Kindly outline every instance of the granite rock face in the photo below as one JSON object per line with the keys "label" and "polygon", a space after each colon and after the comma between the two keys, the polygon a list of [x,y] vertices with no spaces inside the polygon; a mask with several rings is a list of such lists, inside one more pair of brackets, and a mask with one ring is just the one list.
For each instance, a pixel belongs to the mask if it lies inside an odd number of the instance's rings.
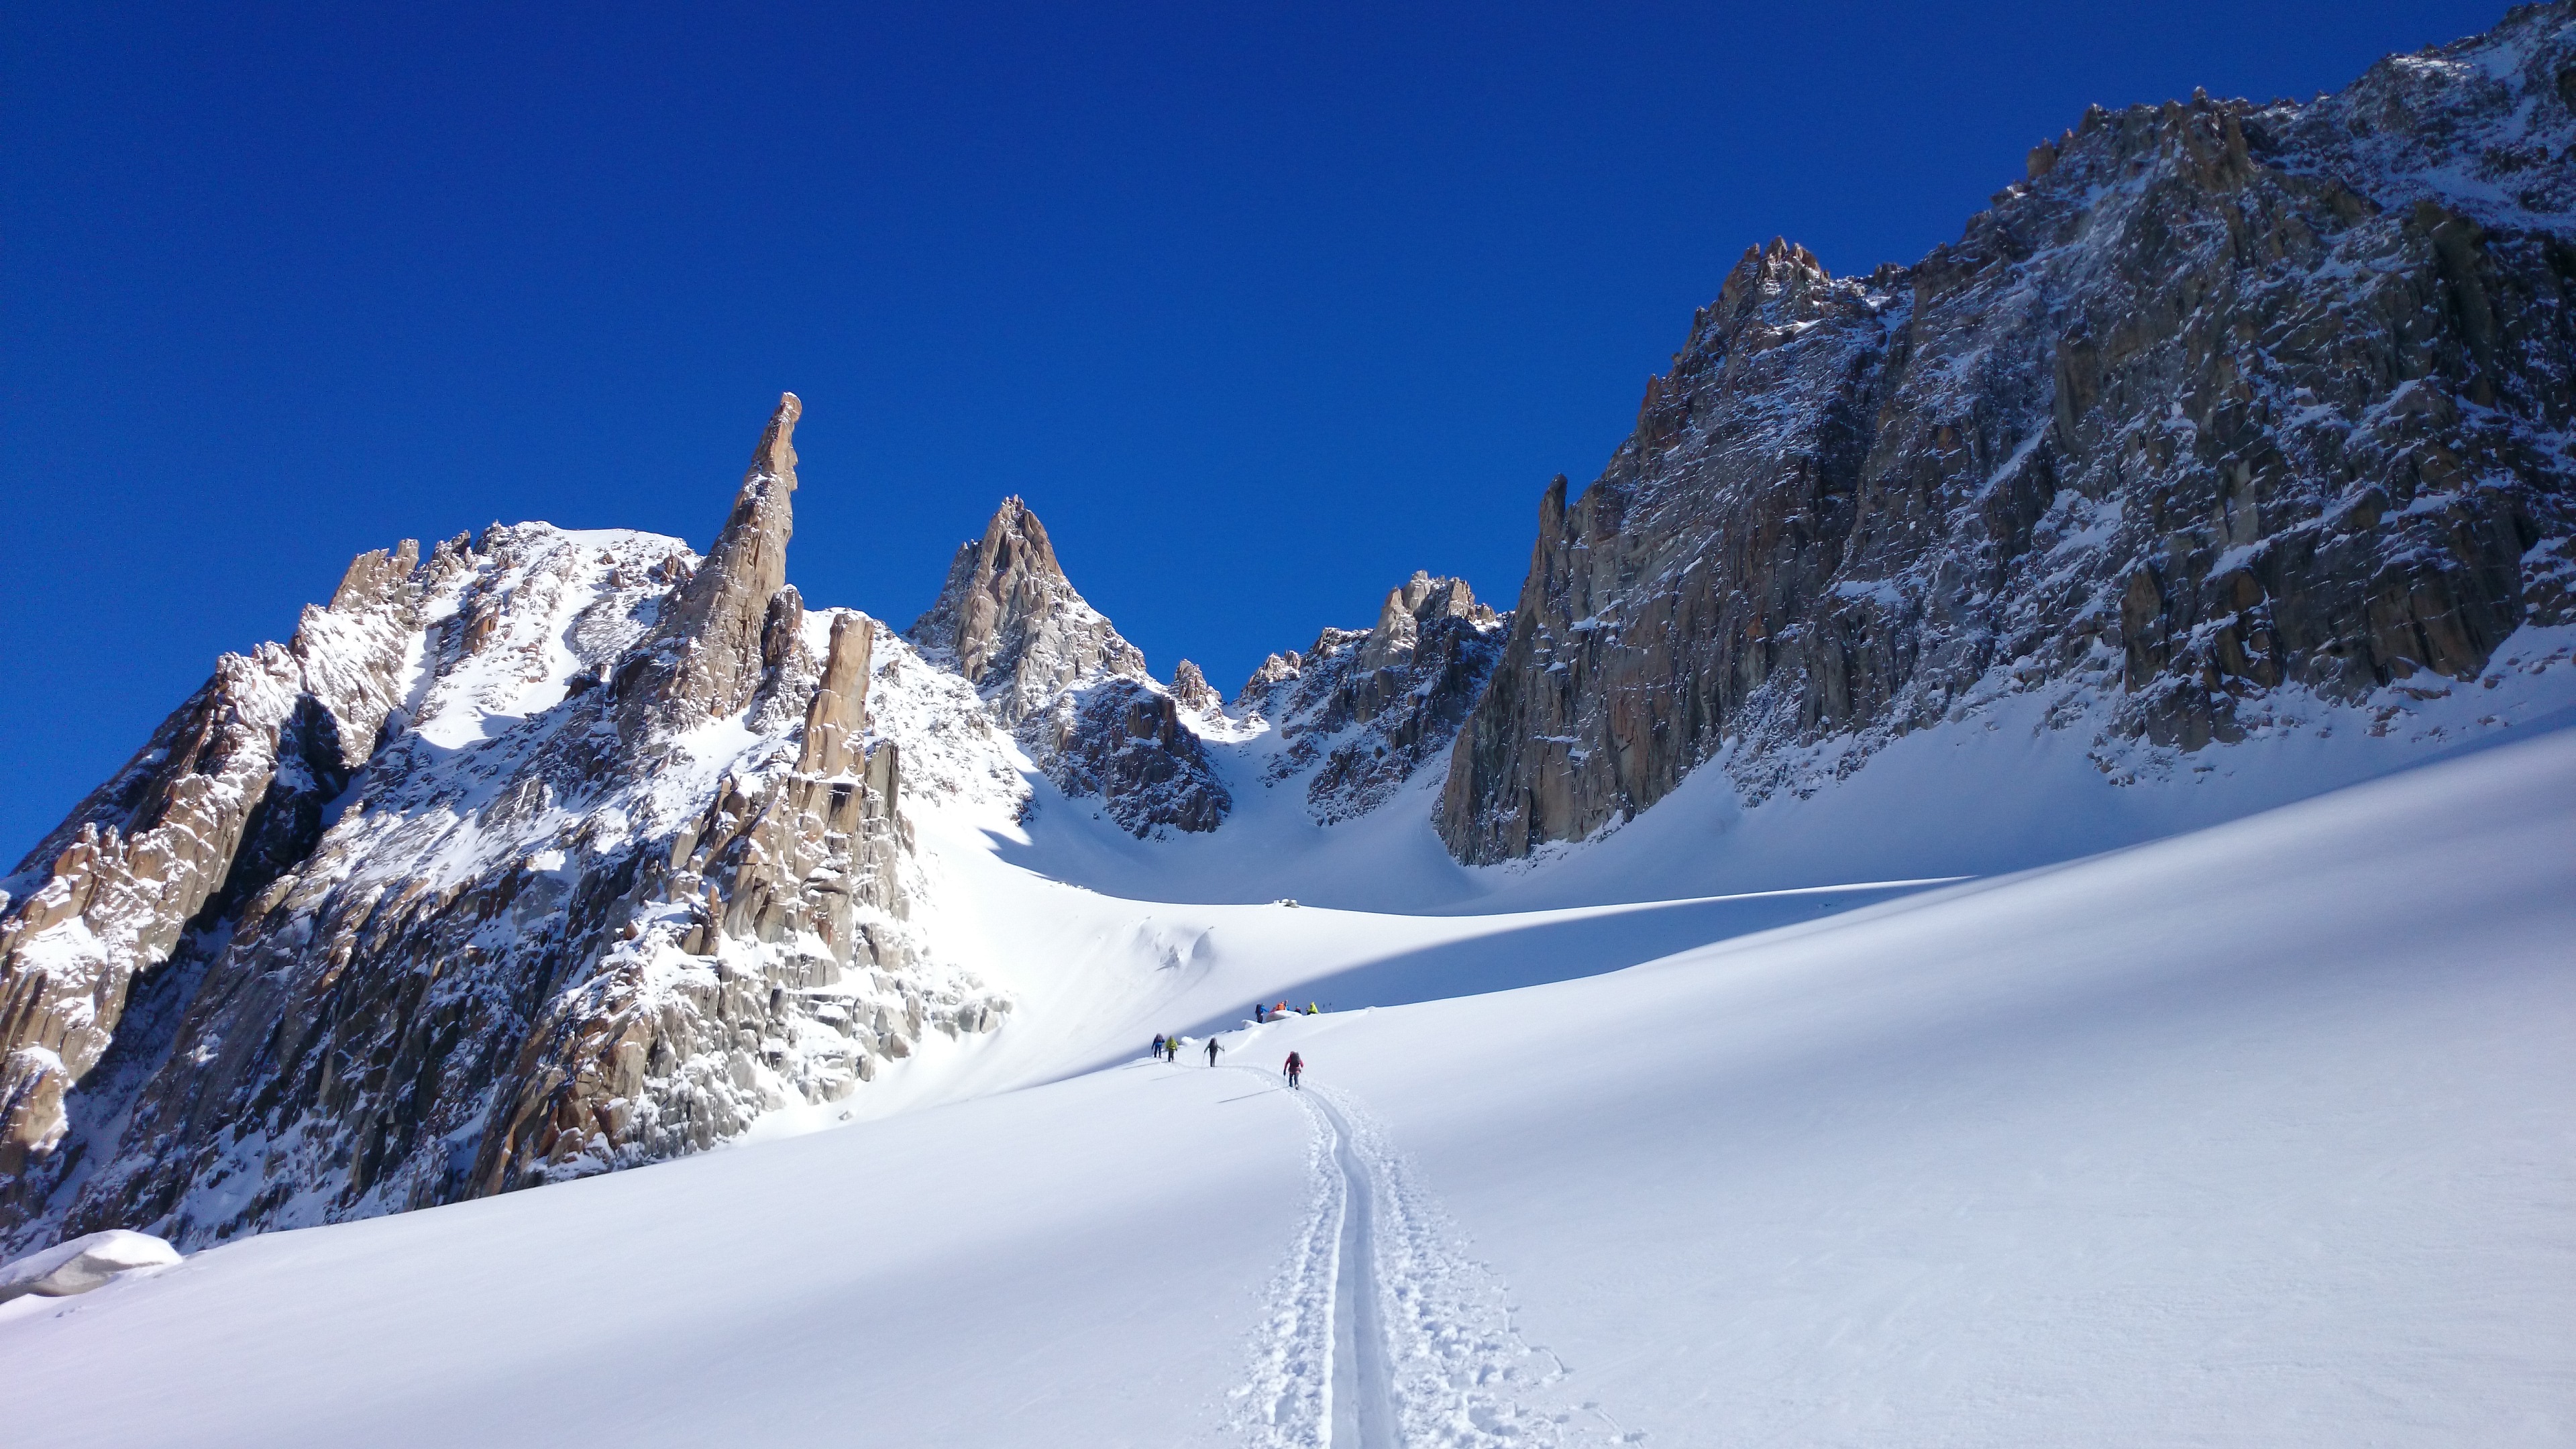
{"label": "granite rock face", "polygon": [[105,1227],[145,1227],[182,1245],[465,1198],[696,1151],[737,1134],[764,1111],[842,1098],[911,1055],[927,1034],[991,1030],[1011,1004],[950,964],[911,918],[923,881],[912,854],[899,746],[873,729],[868,699],[888,665],[918,670],[902,641],[851,611],[809,612],[784,578],[798,406],[790,396],[769,423],[725,526],[704,561],[665,537],[521,525],[359,559],[329,609],[309,611],[293,645],[229,660],[128,769],[85,804],[9,884],[7,1019],[28,1065],[11,1100],[14,1155],[0,1174],[0,1240],[22,1246]]}
{"label": "granite rock face", "polygon": [[1212,723],[1204,704],[1213,694],[1195,668],[1184,661],[1182,682],[1196,681],[1187,709],[1149,675],[1144,656],[1080,595],[1062,569],[1043,525],[1018,497],[1005,499],[981,537],[960,545],[939,599],[912,627],[909,637],[931,661],[952,667],[979,690],[994,718],[1012,731],[1038,769],[1069,796],[1101,798],[1106,815],[1140,837],[1161,828],[1200,831],[1216,828],[1233,804],[1200,743],[1197,730]]}
{"label": "granite rock face", "polygon": [[290,868],[320,837],[324,810],[368,758],[396,699],[396,676],[415,623],[417,544],[406,540],[397,550],[359,556],[326,609],[308,607],[291,642],[219,659],[213,677],[163,724],[129,764],[88,798],[0,884],[0,1179],[14,1179],[58,1145],[67,1127],[63,1095],[98,1063],[115,1036],[137,976],[161,966],[199,916],[220,917]]}
{"label": "granite rock face", "polygon": [[1577,501],[1560,478],[1541,499],[1538,537],[1502,664],[1455,746],[1437,825],[1459,859],[1490,863],[1591,834],[1656,803],[1695,767],[1719,760],[1748,798],[1815,788],[1907,730],[1972,714],[2006,694],[2051,691],[2051,724],[2095,732],[2097,762],[2116,776],[2128,744],[2183,754],[2280,725],[2304,698],[2350,701],[2407,681],[2468,681],[2516,626],[2566,617],[2576,345],[2576,6],[2518,8],[2489,36],[2380,63],[2343,93],[2308,104],[2208,100],[2087,112],[1950,244],[1915,265],[1836,279],[1801,248],[1777,241],[1746,253],[1644,398],[1635,432]]}
{"label": "granite rock face", "polygon": [[1443,760],[1502,654],[1508,618],[1477,602],[1465,581],[1418,572],[1384,598],[1376,624],[1368,630],[1325,629],[1307,651],[1273,654],[1257,668],[1237,696],[1237,708],[1274,723],[1285,745],[1264,765],[1264,783],[1276,785],[1303,774],[1309,813],[1322,824],[1353,818],[1382,806],[1426,765]]}
{"label": "granite rock face", "polygon": [[780,653],[771,643],[773,607],[793,625],[801,615],[801,599],[778,597],[786,587],[786,549],[792,535],[792,496],[796,486],[793,428],[801,416],[801,402],[792,393],[783,397],[758,442],[733,508],[708,559],[679,585],[651,640],[620,666],[616,683],[634,712],[655,713],[682,727],[738,712],[776,666]]}

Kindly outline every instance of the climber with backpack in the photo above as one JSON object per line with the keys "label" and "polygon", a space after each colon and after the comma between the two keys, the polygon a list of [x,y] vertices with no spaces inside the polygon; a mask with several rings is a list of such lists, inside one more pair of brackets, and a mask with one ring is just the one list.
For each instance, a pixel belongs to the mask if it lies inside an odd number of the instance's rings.
{"label": "climber with backpack", "polygon": [[1292,1089],[1302,1090],[1300,1079],[1305,1065],[1299,1053],[1292,1050],[1288,1055],[1284,1064],[1284,1073]]}

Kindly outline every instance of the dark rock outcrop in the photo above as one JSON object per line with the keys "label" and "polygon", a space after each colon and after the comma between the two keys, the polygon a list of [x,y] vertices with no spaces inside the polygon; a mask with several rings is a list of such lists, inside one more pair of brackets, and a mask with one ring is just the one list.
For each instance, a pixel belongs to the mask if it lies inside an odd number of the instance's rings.
{"label": "dark rock outcrop", "polygon": [[2510,631],[2565,609],[2553,586],[2576,515],[2565,438],[2576,413],[2576,228],[2570,179],[2576,120],[2555,79],[2576,62],[2576,7],[2519,8],[2490,37],[2380,63],[2345,93],[2308,105],[2207,100],[2087,113],[1951,244],[1912,266],[1836,280],[1802,249],[1778,242],[1746,253],[1644,400],[1635,432],[1579,501],[1552,485],[1503,664],[1456,745],[1437,824],[1460,859],[1490,862],[1591,833],[1659,801],[1694,767],[1719,758],[1748,797],[1812,788],[1900,733],[2022,693],[2059,690],[2052,723],[2095,730],[2106,770],[2123,740],[2181,752],[2236,738],[2296,697],[2348,702],[2411,676],[2470,679]]}
{"label": "dark rock outcrop", "polygon": [[1273,785],[1304,774],[1309,812],[1327,824],[1375,810],[1426,764],[1442,760],[1502,653],[1506,618],[1477,602],[1465,581],[1418,572],[1384,599],[1376,625],[1368,630],[1325,629],[1306,653],[1273,654],[1258,667],[1237,696],[1237,707],[1272,720],[1286,746],[1265,766],[1264,781]]}
{"label": "dark rock outcrop", "polygon": [[1175,702],[1182,708],[1203,716],[1223,713],[1223,699],[1208,681],[1198,666],[1185,658],[1176,665],[1170,693]]}
{"label": "dark rock outcrop", "polygon": [[1232,805],[1231,795],[1218,779],[1199,739],[1182,721],[1182,712],[1171,695],[1134,680],[1111,679],[1079,693],[1075,726],[1060,752],[1052,776],[1069,795],[1101,797],[1106,814],[1140,838],[1162,827],[1195,832],[1216,829]]}

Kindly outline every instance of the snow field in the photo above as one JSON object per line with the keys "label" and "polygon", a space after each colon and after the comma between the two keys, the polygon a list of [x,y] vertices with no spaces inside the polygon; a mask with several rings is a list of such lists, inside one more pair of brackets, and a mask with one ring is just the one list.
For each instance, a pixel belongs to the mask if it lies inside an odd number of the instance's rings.
{"label": "snow field", "polygon": [[[827,1131],[496,1199],[240,1242],[78,1299],[0,1305],[0,1384],[28,1441],[55,1444],[553,1443],[605,1434],[631,1444],[1321,1444],[1361,1388],[1360,1299],[1382,1320],[1382,1384],[1408,1444],[2564,1444],[2576,1431],[2576,1065],[2576,732],[2561,731],[2175,839],[2018,876],[1924,891],[1595,975],[1653,950],[1671,911],[1603,909],[1478,918],[1130,901],[1036,878],[977,851],[937,855],[1024,1006],[1010,1028],[939,1064],[961,1101]],[[1328,981],[1390,1005],[1241,1028],[1247,1005]],[[1136,1061],[1154,1030],[1214,1027],[1234,1071]],[[1293,1047],[1311,1064],[1305,1098],[1279,1089],[1274,1065]],[[1552,951],[1565,979],[1469,994],[1544,969]]]}
{"label": "snow field", "polygon": [[2548,1444],[2576,1430],[2576,952],[2576,734],[2396,777],[2212,831],[2014,879],[1953,889],[1592,979],[1289,1027],[1319,1081],[1364,1099],[1414,1158],[1585,1398],[1652,1442],[1831,1444]]}
{"label": "snow field", "polygon": [[[0,1304],[0,1392],[10,1405],[5,1441],[56,1446],[502,1445],[1204,1444],[1219,1436],[1266,1280],[1304,1209],[1306,1124],[1290,1102],[1245,1093],[1241,1074],[1136,1066],[1030,1092],[444,1208],[252,1238],[196,1255],[151,1281],[121,1281],[81,1298]],[[151,1364],[149,1392],[133,1391],[135,1365]]]}

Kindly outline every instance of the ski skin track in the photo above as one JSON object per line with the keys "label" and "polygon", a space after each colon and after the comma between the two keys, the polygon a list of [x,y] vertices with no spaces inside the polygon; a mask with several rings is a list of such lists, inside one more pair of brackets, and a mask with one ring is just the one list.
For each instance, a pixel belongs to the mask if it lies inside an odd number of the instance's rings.
{"label": "ski skin track", "polygon": [[1336,1264],[1330,1442],[1334,1449],[1401,1449],[1401,1434],[1394,1404],[1375,1248],[1375,1206],[1369,1175],[1354,1153],[1355,1135],[1342,1114],[1323,1094],[1298,1090],[1295,1095],[1319,1115],[1332,1134],[1331,1155],[1345,1182]]}
{"label": "ski skin track", "polygon": [[1401,1449],[1402,1439],[1388,1356],[1375,1245],[1376,1214],[1370,1175],[1352,1148],[1356,1137],[1339,1109],[1316,1090],[1278,1086],[1268,1070],[1229,1064],[1228,1069],[1274,1083],[1274,1089],[1288,1092],[1306,1112],[1341,1180],[1334,1266],[1330,1363],[1323,1391],[1326,1444],[1332,1449]]}

